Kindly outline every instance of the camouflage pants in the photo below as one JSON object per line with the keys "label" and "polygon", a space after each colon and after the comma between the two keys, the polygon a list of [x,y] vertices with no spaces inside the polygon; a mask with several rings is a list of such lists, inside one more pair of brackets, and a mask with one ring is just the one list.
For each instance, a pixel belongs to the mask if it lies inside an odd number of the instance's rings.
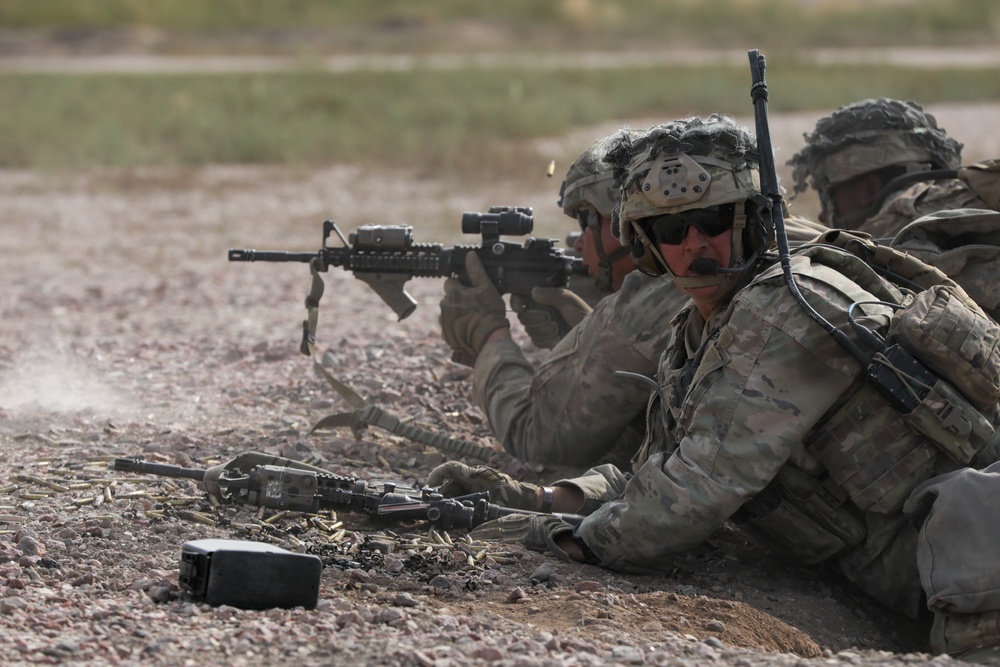
{"label": "camouflage pants", "polygon": [[969,662],[978,662],[984,659],[1000,660],[1000,609],[984,612],[967,614],[939,612],[935,614],[930,640],[931,650],[935,653],[945,653]]}

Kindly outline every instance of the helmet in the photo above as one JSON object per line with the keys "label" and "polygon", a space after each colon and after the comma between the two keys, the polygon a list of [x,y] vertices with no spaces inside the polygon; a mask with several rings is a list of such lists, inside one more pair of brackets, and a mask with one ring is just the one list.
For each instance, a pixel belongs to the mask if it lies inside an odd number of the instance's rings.
{"label": "helmet", "polygon": [[604,247],[599,227],[603,218],[611,218],[619,198],[611,167],[604,160],[608,147],[621,139],[636,134],[631,130],[623,129],[594,143],[572,163],[562,184],[558,203],[565,214],[579,221],[583,231],[589,226],[594,230],[593,243],[598,259],[594,280],[597,287],[604,292],[614,291],[612,274],[615,263],[626,258],[630,252],[628,248],[616,248],[609,250]]}
{"label": "helmet", "polygon": [[[659,275],[671,274],[658,249],[643,228],[642,219],[724,204],[735,205],[732,262],[744,262],[744,248],[758,252],[770,246],[773,239],[773,230],[766,229],[757,211],[761,208],[758,153],[754,136],[728,116],[714,114],[705,119],[693,117],[654,127],[638,138],[618,142],[610,151],[606,159],[613,164],[616,181],[621,187],[621,200],[616,211],[617,234],[621,243],[632,248],[637,266],[642,270]],[[735,278],[733,273],[689,278],[674,276],[674,282],[680,286],[720,285]]]}
{"label": "helmet", "polygon": [[817,122],[814,132],[803,135],[807,144],[786,163],[793,168],[794,190],[796,194],[808,189],[810,181],[819,194],[825,209],[833,210],[829,189],[863,174],[894,166],[903,167],[907,171],[955,168],[960,165],[962,144],[950,138],[937,124],[936,119],[915,102],[881,98],[863,100],[841,107]]}
{"label": "helmet", "polygon": [[581,210],[592,209],[602,216],[611,217],[619,198],[617,189],[614,185],[611,167],[604,160],[608,147],[624,137],[635,135],[634,131],[623,129],[594,143],[572,163],[561,186],[558,204],[566,215],[578,220]]}

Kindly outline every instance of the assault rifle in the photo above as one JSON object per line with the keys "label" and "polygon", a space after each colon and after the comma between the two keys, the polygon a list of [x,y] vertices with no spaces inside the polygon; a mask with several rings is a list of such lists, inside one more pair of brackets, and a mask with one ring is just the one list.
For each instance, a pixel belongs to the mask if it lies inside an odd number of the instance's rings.
{"label": "assault rifle", "polygon": [[[362,513],[401,522],[424,521],[441,530],[462,529],[470,530],[488,521],[510,514],[534,514],[530,511],[508,508],[489,502],[486,492],[451,498],[444,497],[434,487],[410,487],[388,482],[373,482],[332,474],[309,466],[295,467],[296,462],[285,460],[289,465],[260,464],[259,461],[275,458],[250,452],[233,460],[211,484],[221,489],[223,499],[243,504],[281,510],[315,513],[331,510],[350,513]],[[113,464],[113,470],[168,477],[192,479],[206,483],[208,470],[148,462],[135,458],[115,458]],[[570,523],[578,523],[582,518],[575,515],[559,515]]]}
{"label": "assault rifle", "polygon": [[[401,321],[416,309],[416,302],[402,287],[412,277],[456,277],[468,286],[470,282],[465,266],[466,255],[472,251],[478,255],[493,284],[501,294],[510,293],[528,296],[535,286],[565,287],[571,275],[587,275],[587,270],[580,260],[555,247],[556,239],[527,238],[523,244],[500,240],[500,236],[521,236],[529,234],[533,228],[532,208],[528,207],[493,206],[487,213],[463,212],[461,224],[463,234],[481,234],[481,245],[459,245],[447,248],[438,243],[414,243],[411,225],[363,225],[346,238],[331,220],[323,222],[323,243],[319,252],[290,252],[229,249],[228,261],[302,262],[311,264],[314,272],[325,272],[331,266],[342,267],[370,285],[384,302],[391,307]],[[340,247],[328,245],[331,233],[335,233],[341,243]]]}

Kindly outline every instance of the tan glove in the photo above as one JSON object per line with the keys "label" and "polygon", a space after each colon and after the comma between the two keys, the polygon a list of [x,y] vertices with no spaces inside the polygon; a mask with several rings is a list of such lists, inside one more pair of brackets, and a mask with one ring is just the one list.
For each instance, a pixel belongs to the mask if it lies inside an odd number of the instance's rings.
{"label": "tan glove", "polygon": [[537,506],[538,485],[516,481],[507,474],[485,466],[472,467],[457,461],[449,461],[434,468],[429,474],[426,481],[427,486],[438,487],[440,493],[448,498],[472,493],[489,492],[490,501],[505,507],[528,510],[535,510]]}
{"label": "tan glove", "polygon": [[554,515],[542,514],[512,514],[482,524],[469,533],[469,537],[475,540],[515,544],[520,544],[531,550],[551,554],[566,562],[572,560],[568,553],[557,546],[556,541],[559,537],[573,532],[574,526]]}
{"label": "tan glove", "polygon": [[467,286],[457,279],[451,278],[445,281],[445,294],[440,303],[440,322],[443,340],[453,349],[453,360],[472,367],[488,338],[495,330],[511,326],[506,315],[506,307],[500,294],[491,282],[478,256],[472,252],[466,254],[466,268],[471,284]]}
{"label": "tan glove", "polygon": [[511,306],[528,335],[536,346],[543,349],[551,349],[592,310],[590,306],[574,293],[564,288],[534,287],[529,298],[522,295],[511,295]]}

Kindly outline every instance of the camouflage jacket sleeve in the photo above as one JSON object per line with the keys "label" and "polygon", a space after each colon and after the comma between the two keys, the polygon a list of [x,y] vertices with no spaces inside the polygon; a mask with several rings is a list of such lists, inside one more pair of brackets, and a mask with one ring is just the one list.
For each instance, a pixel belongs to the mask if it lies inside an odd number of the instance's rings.
{"label": "camouflage jacket sleeve", "polygon": [[[595,462],[614,448],[632,421],[641,421],[650,390],[643,382],[615,376],[615,371],[627,371],[655,378],[657,361],[669,332],[669,321],[685,300],[671,284],[632,272],[619,292],[606,298],[553,349],[537,369],[532,369],[515,344],[501,340],[487,345],[477,360],[474,373],[474,398],[487,415],[494,432],[508,451],[522,460],[579,465]],[[635,430],[631,447],[636,449],[641,440],[641,429]]]}
{"label": "camouflage jacket sleeve", "polygon": [[[805,457],[801,444],[810,430],[856,379],[862,368],[794,301],[779,275],[769,274],[739,292],[725,312],[715,314],[704,329],[719,332],[701,346],[705,350],[682,397],[668,413],[659,402],[651,403],[649,432],[662,434],[663,444],[647,443],[651,453],[628,481],[622,494],[590,515],[580,526],[580,535],[605,567],[639,573],[668,567],[671,556],[697,546],[768,483],[791,457]],[[834,270],[810,263],[808,257],[793,258],[798,285],[807,300],[827,319],[845,329],[846,305],[874,297]],[[671,382],[680,375],[665,353],[660,378],[665,400],[671,400]],[[873,311],[882,325],[888,320],[879,306],[863,306],[858,313]]]}

